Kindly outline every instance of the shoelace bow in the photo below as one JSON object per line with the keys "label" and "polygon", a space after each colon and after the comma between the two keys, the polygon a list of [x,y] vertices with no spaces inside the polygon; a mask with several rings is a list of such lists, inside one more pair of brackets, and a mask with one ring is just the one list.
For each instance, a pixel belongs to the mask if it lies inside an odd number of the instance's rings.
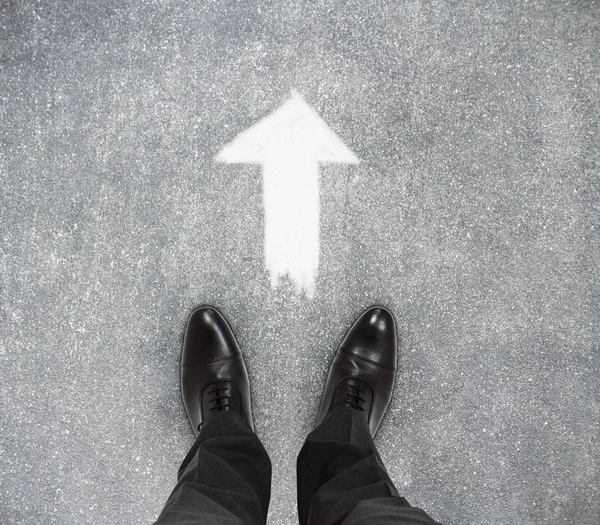
{"label": "shoelace bow", "polygon": [[364,408],[359,404],[365,402],[365,400],[360,394],[366,392],[358,385],[352,384],[348,385],[349,389],[353,389],[353,391],[347,392],[344,394],[351,399],[344,401],[345,404],[357,410],[364,411]]}
{"label": "shoelace bow", "polygon": [[223,386],[222,387],[220,383],[216,383],[214,388],[208,392],[208,395],[215,394],[215,398],[209,399],[209,403],[215,403],[215,405],[210,408],[209,411],[219,410],[227,410],[233,407],[233,404],[229,400],[232,396],[225,394],[220,394],[220,392],[226,392],[230,389],[227,385]]}

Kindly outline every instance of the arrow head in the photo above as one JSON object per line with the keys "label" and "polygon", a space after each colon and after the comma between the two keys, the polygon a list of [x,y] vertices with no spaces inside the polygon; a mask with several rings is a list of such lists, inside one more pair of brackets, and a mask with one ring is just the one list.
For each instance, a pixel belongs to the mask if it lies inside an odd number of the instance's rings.
{"label": "arrow head", "polygon": [[221,149],[215,158],[217,162],[232,163],[263,163],[270,159],[282,160],[288,158],[292,160],[300,158],[317,162],[331,162],[356,164],[360,162],[357,156],[348,148],[328,125],[305,101],[301,95],[293,91],[289,99],[275,111],[236,137]]}

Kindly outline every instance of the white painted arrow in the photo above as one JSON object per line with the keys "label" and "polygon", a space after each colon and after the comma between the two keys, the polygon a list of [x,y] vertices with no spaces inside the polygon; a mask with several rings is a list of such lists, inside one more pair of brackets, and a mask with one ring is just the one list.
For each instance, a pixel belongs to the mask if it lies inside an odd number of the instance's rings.
{"label": "white painted arrow", "polygon": [[360,160],[343,143],[320,116],[311,108],[297,92],[293,91],[289,99],[275,111],[241,134],[221,149],[216,158],[217,162],[261,164],[263,169],[264,239],[265,265],[270,274],[271,283],[274,288],[281,277],[287,274],[297,287],[306,291],[309,297],[313,296],[319,261],[319,163],[331,162],[357,164]]}

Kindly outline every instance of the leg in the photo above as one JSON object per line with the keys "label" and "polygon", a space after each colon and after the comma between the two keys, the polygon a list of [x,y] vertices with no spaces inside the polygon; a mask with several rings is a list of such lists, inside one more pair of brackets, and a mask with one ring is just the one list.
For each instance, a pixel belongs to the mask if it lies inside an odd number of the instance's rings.
{"label": "leg", "polygon": [[217,412],[203,427],[197,439],[179,469],[177,484],[155,525],[182,525],[203,524],[220,525],[265,524],[270,496],[271,474],[271,463],[263,446],[245,419],[232,412]]}
{"label": "leg", "polygon": [[378,428],[391,399],[397,363],[396,332],[394,320],[390,312],[382,308],[371,308],[362,315],[347,334],[337,351],[330,369],[318,417],[318,426],[308,437],[299,455],[297,465],[299,518],[302,525],[431,525],[436,523],[419,509],[412,508],[404,498],[400,497],[384,467],[372,439]]}
{"label": "leg", "polygon": [[253,430],[250,396],[249,380],[243,358],[232,331],[223,316],[214,308],[202,307],[192,312],[186,329],[181,360],[181,389],[184,406],[197,440],[180,467],[177,484],[155,524],[162,525],[263,525],[266,521],[270,494],[271,464],[266,452]]}
{"label": "leg", "polygon": [[436,523],[422,510],[411,507],[405,499],[400,497],[378,454],[369,429],[362,414],[349,407],[335,410],[309,435],[299,455],[297,464],[299,517],[301,525],[336,525],[432,525]]}

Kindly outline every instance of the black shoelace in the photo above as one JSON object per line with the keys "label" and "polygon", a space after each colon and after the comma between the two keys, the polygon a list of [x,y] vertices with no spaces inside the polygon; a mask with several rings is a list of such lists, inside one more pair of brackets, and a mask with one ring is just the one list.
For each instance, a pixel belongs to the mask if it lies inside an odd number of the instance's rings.
{"label": "black shoelace", "polygon": [[219,383],[216,383],[214,388],[208,392],[208,395],[216,394],[212,399],[209,399],[209,403],[215,403],[208,411],[220,410],[228,410],[234,406],[230,401],[231,396],[221,392],[226,392],[230,389],[227,385],[223,386]]}
{"label": "black shoelace", "polygon": [[364,408],[360,404],[365,402],[365,400],[360,394],[366,392],[360,387],[360,383],[357,385],[353,384],[349,384],[348,387],[351,391],[345,393],[345,395],[351,399],[344,401],[345,405],[353,408],[356,410],[364,411]]}

